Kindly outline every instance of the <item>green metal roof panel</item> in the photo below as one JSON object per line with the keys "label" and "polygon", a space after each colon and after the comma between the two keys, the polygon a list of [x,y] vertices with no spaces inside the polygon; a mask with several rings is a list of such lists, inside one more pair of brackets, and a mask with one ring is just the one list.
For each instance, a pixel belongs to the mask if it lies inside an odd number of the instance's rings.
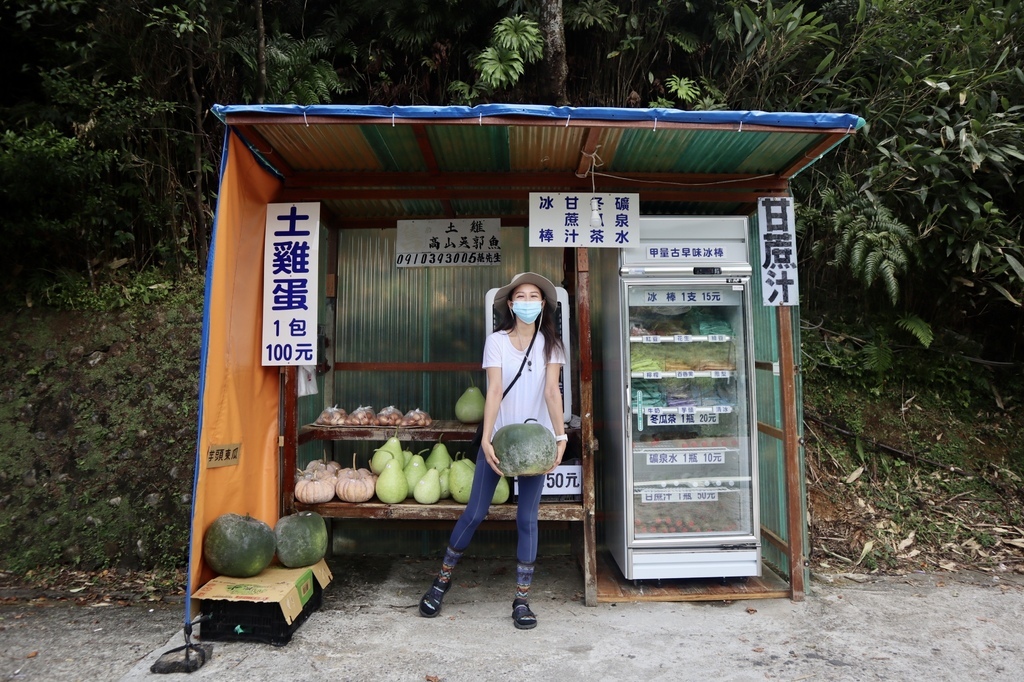
{"label": "green metal roof panel", "polygon": [[[381,169],[388,171],[424,171],[428,169],[413,129],[407,126],[360,125],[358,128],[376,157],[379,161]],[[348,169],[360,169],[356,167]]]}
{"label": "green metal roof panel", "polygon": [[509,170],[509,136],[507,126],[449,125],[447,126],[431,126],[426,130],[439,169],[449,171],[501,172]]}

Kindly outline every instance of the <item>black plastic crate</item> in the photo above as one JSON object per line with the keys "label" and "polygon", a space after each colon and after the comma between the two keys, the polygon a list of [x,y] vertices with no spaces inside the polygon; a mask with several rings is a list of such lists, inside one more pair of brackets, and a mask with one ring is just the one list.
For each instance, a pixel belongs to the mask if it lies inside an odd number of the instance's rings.
{"label": "black plastic crate", "polygon": [[317,580],[312,578],[313,592],[299,614],[291,624],[287,623],[278,603],[247,602],[215,599],[205,599],[201,601],[201,612],[204,618],[200,625],[200,639],[206,641],[250,641],[282,646],[287,644],[296,630],[304,623],[311,613],[319,609],[322,603],[323,590]]}

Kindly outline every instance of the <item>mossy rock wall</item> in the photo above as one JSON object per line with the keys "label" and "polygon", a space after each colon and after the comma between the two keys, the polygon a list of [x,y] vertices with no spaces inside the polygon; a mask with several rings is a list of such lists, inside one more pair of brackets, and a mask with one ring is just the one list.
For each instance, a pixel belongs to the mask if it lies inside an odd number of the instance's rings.
{"label": "mossy rock wall", "polygon": [[6,349],[0,356],[0,542],[0,569],[21,572],[37,567],[65,565],[88,570],[104,567],[173,568],[186,564],[197,429],[198,376],[203,298],[200,280],[178,286],[168,302],[134,306],[110,313],[62,311],[34,308],[0,314]]}

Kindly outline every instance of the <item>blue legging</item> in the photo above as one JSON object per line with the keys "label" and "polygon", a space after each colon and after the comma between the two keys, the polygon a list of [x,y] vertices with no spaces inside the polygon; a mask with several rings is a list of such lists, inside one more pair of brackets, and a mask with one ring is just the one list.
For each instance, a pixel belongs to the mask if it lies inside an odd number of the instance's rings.
{"label": "blue legging", "polygon": [[[487,515],[499,478],[487,463],[482,449],[478,452],[476,470],[473,481],[470,498],[465,509],[458,520],[451,535],[449,544],[453,549],[464,550],[471,542],[474,532]],[[536,559],[538,544],[538,512],[545,479],[544,475],[518,477],[518,486],[517,531],[518,535],[517,560],[522,563],[533,563]]]}

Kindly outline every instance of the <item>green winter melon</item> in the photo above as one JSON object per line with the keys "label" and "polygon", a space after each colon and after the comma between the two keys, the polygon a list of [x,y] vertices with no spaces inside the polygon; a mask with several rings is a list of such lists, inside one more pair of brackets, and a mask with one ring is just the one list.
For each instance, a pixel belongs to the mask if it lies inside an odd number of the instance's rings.
{"label": "green winter melon", "polygon": [[307,510],[279,518],[274,530],[278,560],[287,568],[295,568],[309,566],[318,562],[325,556],[328,544],[328,535],[325,520],[318,514]]}
{"label": "green winter melon", "polygon": [[544,473],[554,466],[557,455],[556,441],[550,430],[538,423],[537,422],[506,425],[497,431],[491,441],[496,456],[499,461],[499,468],[506,476],[533,475]]}
{"label": "green winter melon", "polygon": [[274,532],[267,523],[251,517],[230,513],[217,517],[211,524],[203,538],[203,552],[205,560],[211,569],[219,575],[242,578],[252,577],[263,571],[270,563],[274,555],[276,544]]}

